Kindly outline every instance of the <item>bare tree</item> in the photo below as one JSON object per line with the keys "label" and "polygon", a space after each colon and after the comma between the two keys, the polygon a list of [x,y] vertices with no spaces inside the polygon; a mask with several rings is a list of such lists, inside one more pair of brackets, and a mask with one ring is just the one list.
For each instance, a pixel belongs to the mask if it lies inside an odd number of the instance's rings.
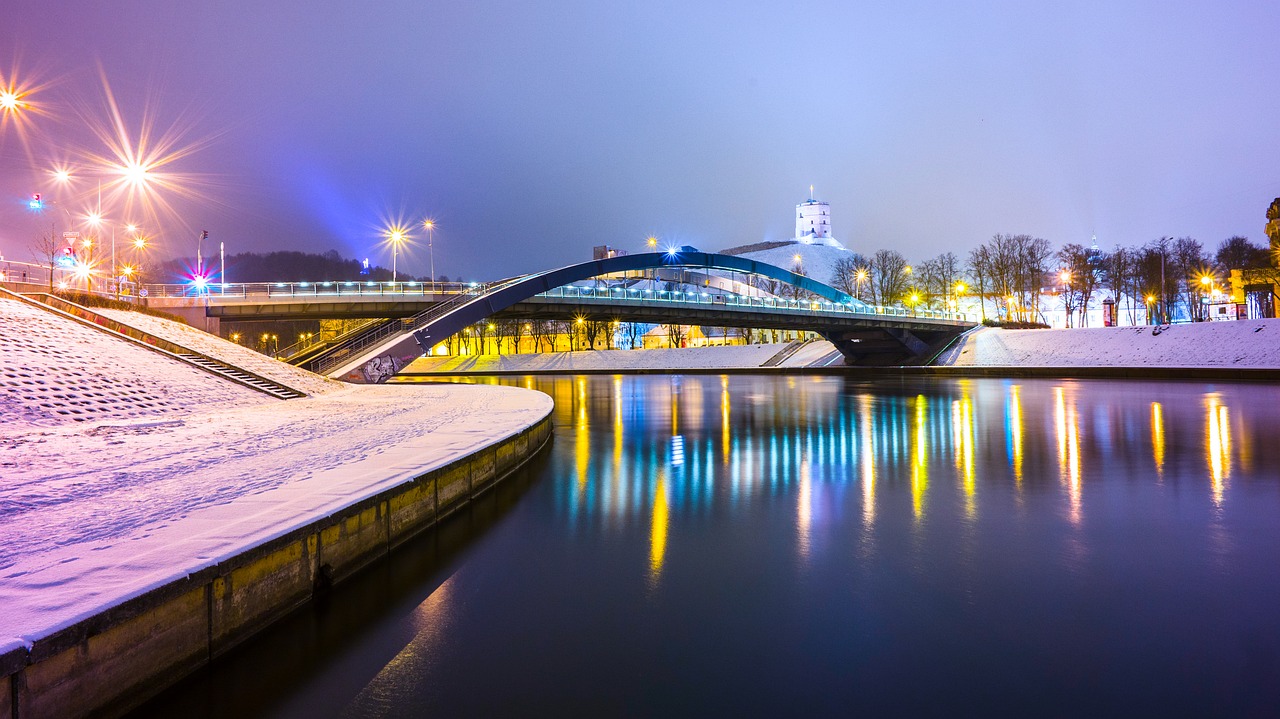
{"label": "bare tree", "polygon": [[1265,267],[1270,264],[1269,253],[1267,249],[1253,244],[1246,237],[1234,236],[1221,242],[1214,257],[1218,269],[1225,274],[1234,269],[1255,269]]}
{"label": "bare tree", "polygon": [[872,303],[879,305],[889,305],[900,301],[907,285],[906,269],[908,265],[904,256],[893,250],[881,249],[874,254],[870,263],[869,273],[870,277],[869,290]]}
{"label": "bare tree", "polygon": [[867,267],[869,263],[867,259],[858,253],[852,253],[837,260],[833,267],[832,282],[833,286],[860,300],[863,299],[863,286],[868,278]]}
{"label": "bare tree", "polygon": [[42,232],[30,243],[30,249],[39,263],[48,267],[49,293],[53,293],[53,281],[57,258],[62,252],[62,245],[55,231],[55,227],[51,222],[48,232]]}
{"label": "bare tree", "polygon": [[979,300],[981,319],[985,322],[986,318],[985,309],[987,292],[991,274],[991,261],[990,250],[985,244],[971,250],[968,259],[968,266],[974,290]]}
{"label": "bare tree", "polygon": [[611,324],[608,320],[594,319],[589,319],[581,324],[582,330],[588,349],[596,349],[597,342],[602,338],[607,337],[611,330]]}
{"label": "bare tree", "polygon": [[683,346],[685,340],[687,336],[687,329],[685,326],[676,324],[668,324],[664,325],[666,329],[669,345],[674,348]]}
{"label": "bare tree", "polygon": [[1109,288],[1116,303],[1116,311],[1120,312],[1122,297],[1126,298],[1130,324],[1136,323],[1134,298],[1141,292],[1136,286],[1135,259],[1135,252],[1130,249],[1120,247],[1106,255],[1103,265],[1104,286]]}

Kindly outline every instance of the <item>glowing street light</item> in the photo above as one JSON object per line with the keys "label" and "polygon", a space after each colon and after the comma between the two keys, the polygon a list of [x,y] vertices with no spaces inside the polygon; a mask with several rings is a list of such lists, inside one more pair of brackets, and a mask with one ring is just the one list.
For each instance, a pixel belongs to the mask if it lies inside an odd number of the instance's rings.
{"label": "glowing street light", "polygon": [[7,113],[14,113],[27,105],[21,99],[22,95],[15,91],[6,89],[0,92],[0,109]]}
{"label": "glowing street light", "polygon": [[657,247],[658,241],[655,236],[649,236],[647,239],[647,245],[651,250],[655,250]]}
{"label": "glowing street light", "polygon": [[407,240],[407,234],[404,228],[397,226],[393,226],[387,230],[387,236],[393,248],[393,273],[392,284],[395,284],[397,280],[397,262],[399,245]]}
{"label": "glowing street light", "polygon": [[435,224],[433,219],[428,218],[423,221],[423,228],[428,232],[428,241],[430,260],[431,275],[430,279],[433,284],[436,280],[436,275],[434,266],[433,237]]}

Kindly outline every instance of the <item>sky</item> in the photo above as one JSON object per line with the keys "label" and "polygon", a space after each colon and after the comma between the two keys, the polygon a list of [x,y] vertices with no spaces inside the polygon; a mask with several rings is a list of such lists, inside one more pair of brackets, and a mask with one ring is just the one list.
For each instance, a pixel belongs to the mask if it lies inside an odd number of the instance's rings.
{"label": "sky", "polygon": [[[8,0],[0,33],[0,79],[32,89],[24,117],[0,125],[0,255],[25,260],[39,223],[24,203],[32,191],[54,200],[42,222],[72,223],[95,203],[105,136],[169,138],[181,156],[151,173],[174,180],[152,192],[169,209],[123,208],[124,190],[104,200],[104,214],[116,224],[135,221],[156,237],[156,252],[192,256],[201,229],[228,251],[331,250],[390,266],[384,227],[398,220],[417,228],[399,258],[401,272],[442,274],[468,279],[494,279],[590,259],[595,244],[641,251],[646,237],[713,250],[794,235],[794,206],[810,192],[831,203],[833,235],[864,255],[888,247],[917,262],[950,250],[962,255],[997,233],[1027,233],[1061,244],[1138,245],[1165,235],[1197,237],[1210,249],[1234,234],[1264,243],[1265,209],[1280,192],[1280,14],[1270,2],[1019,2],[667,2],[337,2],[333,0],[41,2]],[[114,95],[124,132],[112,131],[105,87]],[[52,180],[55,165],[73,169],[69,187]],[[430,253],[419,222],[434,218]]]}

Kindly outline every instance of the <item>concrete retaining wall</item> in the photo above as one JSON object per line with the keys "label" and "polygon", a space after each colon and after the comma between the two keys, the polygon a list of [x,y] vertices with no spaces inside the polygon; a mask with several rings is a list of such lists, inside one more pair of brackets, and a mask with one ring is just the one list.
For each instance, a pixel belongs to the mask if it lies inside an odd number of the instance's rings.
{"label": "concrete retaining wall", "polygon": [[550,414],[522,432],[288,534],[248,550],[231,559],[130,600],[34,643],[30,649],[19,648],[0,654],[0,719],[122,714],[312,598],[315,593],[351,575],[462,506],[520,466],[544,446],[551,436]]}

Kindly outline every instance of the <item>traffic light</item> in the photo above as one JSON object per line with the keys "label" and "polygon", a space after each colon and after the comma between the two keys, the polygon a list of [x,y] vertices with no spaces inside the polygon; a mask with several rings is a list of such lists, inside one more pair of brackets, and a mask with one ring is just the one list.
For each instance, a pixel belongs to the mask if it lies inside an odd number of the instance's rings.
{"label": "traffic light", "polygon": [[30,209],[38,211],[43,209],[43,203],[41,193],[34,193],[28,204]]}

